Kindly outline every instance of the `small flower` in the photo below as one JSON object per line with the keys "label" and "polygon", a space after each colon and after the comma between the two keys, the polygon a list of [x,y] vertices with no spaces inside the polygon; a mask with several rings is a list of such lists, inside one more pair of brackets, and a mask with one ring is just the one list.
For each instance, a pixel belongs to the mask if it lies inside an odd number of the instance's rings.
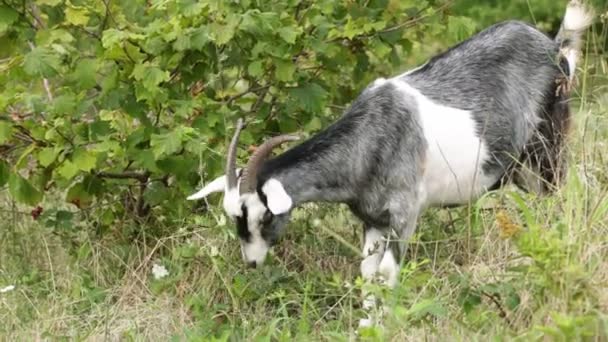
{"label": "small flower", "polygon": [[509,239],[521,231],[521,227],[512,221],[505,211],[501,210],[496,214],[496,222],[499,229],[499,236],[504,239]]}
{"label": "small flower", "polygon": [[219,255],[219,251],[217,247],[215,246],[211,246],[209,251],[209,255],[212,257],[215,257]]}
{"label": "small flower", "polygon": [[155,279],[161,279],[169,275],[169,273],[167,269],[162,265],[154,264],[152,269],[152,273]]}
{"label": "small flower", "polygon": [[15,286],[14,285],[10,285],[0,289],[0,293],[6,293],[14,290],[15,288]]}

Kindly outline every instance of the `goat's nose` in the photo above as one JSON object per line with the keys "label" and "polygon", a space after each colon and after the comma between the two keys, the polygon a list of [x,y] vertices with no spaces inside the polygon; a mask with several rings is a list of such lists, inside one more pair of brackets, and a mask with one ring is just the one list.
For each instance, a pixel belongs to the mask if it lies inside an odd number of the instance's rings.
{"label": "goat's nose", "polygon": [[252,268],[256,268],[256,261],[251,261],[247,263],[248,267]]}

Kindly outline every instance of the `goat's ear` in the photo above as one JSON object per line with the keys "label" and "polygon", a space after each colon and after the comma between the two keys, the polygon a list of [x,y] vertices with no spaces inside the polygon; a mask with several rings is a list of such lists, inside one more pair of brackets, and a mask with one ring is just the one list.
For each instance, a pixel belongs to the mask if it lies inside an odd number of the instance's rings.
{"label": "goat's ear", "polygon": [[280,181],[274,179],[270,179],[263,185],[262,190],[266,196],[267,200],[267,206],[271,212],[275,215],[283,214],[287,212],[292,208],[293,202],[290,196],[288,195]]}
{"label": "goat's ear", "polygon": [[[187,200],[196,200],[204,198],[208,196],[209,194],[217,192],[225,192],[227,180],[225,175],[222,175],[206,185],[200,190],[194,194],[187,197]],[[241,174],[241,169],[237,169],[237,175],[239,181]]]}

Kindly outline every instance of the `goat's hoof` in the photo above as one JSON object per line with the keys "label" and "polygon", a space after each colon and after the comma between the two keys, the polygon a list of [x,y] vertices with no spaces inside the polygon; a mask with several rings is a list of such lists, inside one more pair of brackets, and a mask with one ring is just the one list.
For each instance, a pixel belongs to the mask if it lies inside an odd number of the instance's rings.
{"label": "goat's hoof", "polygon": [[366,318],[364,319],[360,319],[359,324],[359,328],[366,328],[370,327],[374,325],[373,323],[374,323],[372,319],[370,318]]}

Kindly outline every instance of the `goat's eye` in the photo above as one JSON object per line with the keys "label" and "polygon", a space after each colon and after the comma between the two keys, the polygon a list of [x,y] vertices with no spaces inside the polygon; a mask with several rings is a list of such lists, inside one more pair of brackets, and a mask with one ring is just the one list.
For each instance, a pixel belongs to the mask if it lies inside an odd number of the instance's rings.
{"label": "goat's eye", "polygon": [[266,211],[264,214],[263,219],[262,217],[262,222],[265,224],[269,223],[271,220],[273,215],[272,214],[270,211]]}

